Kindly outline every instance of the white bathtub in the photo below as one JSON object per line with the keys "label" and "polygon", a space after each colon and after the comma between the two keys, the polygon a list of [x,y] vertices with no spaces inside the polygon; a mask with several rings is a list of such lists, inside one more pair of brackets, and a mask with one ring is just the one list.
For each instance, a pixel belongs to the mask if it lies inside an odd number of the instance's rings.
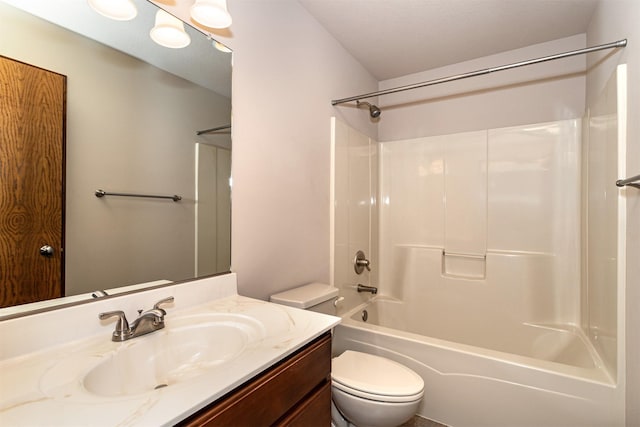
{"label": "white bathtub", "polygon": [[[473,426],[539,426],[550,427],[615,426],[624,424],[622,408],[616,407],[616,403],[621,401],[618,389],[592,347],[579,330],[528,324],[492,324],[489,330],[481,322],[475,325],[446,325],[436,322],[414,305],[383,297],[375,297],[370,303],[357,307],[344,315],[342,324],[336,327],[334,335],[334,352],[338,354],[347,349],[351,349],[384,356],[404,364],[422,376],[425,382],[425,396],[419,410],[420,415],[454,427]],[[367,321],[361,319],[366,309]]]}

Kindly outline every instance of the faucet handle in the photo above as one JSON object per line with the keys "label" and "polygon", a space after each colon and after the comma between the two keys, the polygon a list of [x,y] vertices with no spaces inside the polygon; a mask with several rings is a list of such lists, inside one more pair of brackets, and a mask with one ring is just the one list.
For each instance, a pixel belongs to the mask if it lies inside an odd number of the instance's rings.
{"label": "faucet handle", "polygon": [[124,337],[130,334],[131,330],[125,314],[123,311],[118,310],[114,311],[99,313],[99,319],[104,320],[113,317],[118,317],[115,329],[113,333],[113,337],[114,341],[122,341]]}
{"label": "faucet handle", "polygon": [[173,296],[169,296],[169,297],[163,299],[159,301],[154,304],[153,309],[158,310],[160,310],[164,312],[164,310],[160,308],[160,305],[174,302],[174,298]]}
{"label": "faucet handle", "polygon": [[366,256],[362,250],[358,250],[354,259],[354,268],[357,275],[361,274],[364,270],[366,267],[367,271],[371,271],[370,265],[370,261],[366,258]]}

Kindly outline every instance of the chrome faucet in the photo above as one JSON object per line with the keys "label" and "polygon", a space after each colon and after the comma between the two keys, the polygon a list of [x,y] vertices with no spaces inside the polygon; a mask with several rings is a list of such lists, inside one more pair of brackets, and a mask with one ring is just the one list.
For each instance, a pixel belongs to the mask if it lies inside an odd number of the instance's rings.
{"label": "chrome faucet", "polygon": [[175,300],[172,296],[161,300],[154,304],[153,308],[141,313],[138,318],[129,325],[124,312],[119,310],[100,313],[98,318],[102,320],[114,317],[118,317],[115,329],[112,335],[112,341],[121,342],[164,328],[164,317],[167,313],[164,309],[160,308],[161,304],[171,303]]}
{"label": "chrome faucet", "polygon": [[358,293],[363,292],[369,292],[373,295],[377,294],[378,289],[376,288],[378,287],[364,285],[360,284],[357,284],[357,291]]}

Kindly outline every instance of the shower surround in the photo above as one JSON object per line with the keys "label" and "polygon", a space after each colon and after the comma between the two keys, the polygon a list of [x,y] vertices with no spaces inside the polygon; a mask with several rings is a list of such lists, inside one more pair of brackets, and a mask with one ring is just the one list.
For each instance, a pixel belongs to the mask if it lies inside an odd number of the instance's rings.
{"label": "shower surround", "polygon": [[[579,163],[580,120],[563,121],[383,143],[381,148],[380,289],[383,294],[402,300],[409,298],[422,301],[415,309],[427,311],[431,319],[444,324],[454,336],[474,329],[483,330],[501,327],[507,322],[556,328],[560,325],[578,323],[580,306],[580,206]],[[461,314],[472,322],[461,322]]]}
{"label": "shower surround", "polygon": [[[399,361],[421,374],[425,381],[425,398],[418,413],[426,417],[454,426],[501,425],[520,426],[623,425],[624,342],[620,342],[623,294],[624,224],[624,197],[615,187],[616,176],[625,174],[617,154],[624,151],[624,113],[624,83],[618,86],[615,75],[601,99],[583,118],[379,143],[334,119],[334,150],[333,281],[341,290],[343,323],[335,329],[334,351],[353,349],[381,355]],[[357,248],[371,252],[372,272],[356,275],[351,264]],[[377,285],[380,295],[373,298],[355,293],[356,283]]]}

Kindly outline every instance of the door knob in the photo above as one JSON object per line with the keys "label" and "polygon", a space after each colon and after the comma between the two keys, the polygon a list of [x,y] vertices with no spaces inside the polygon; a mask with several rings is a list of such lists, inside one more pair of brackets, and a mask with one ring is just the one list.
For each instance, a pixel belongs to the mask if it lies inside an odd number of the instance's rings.
{"label": "door knob", "polygon": [[40,255],[44,256],[49,257],[53,256],[54,252],[54,250],[52,246],[48,245],[45,245],[40,248]]}

